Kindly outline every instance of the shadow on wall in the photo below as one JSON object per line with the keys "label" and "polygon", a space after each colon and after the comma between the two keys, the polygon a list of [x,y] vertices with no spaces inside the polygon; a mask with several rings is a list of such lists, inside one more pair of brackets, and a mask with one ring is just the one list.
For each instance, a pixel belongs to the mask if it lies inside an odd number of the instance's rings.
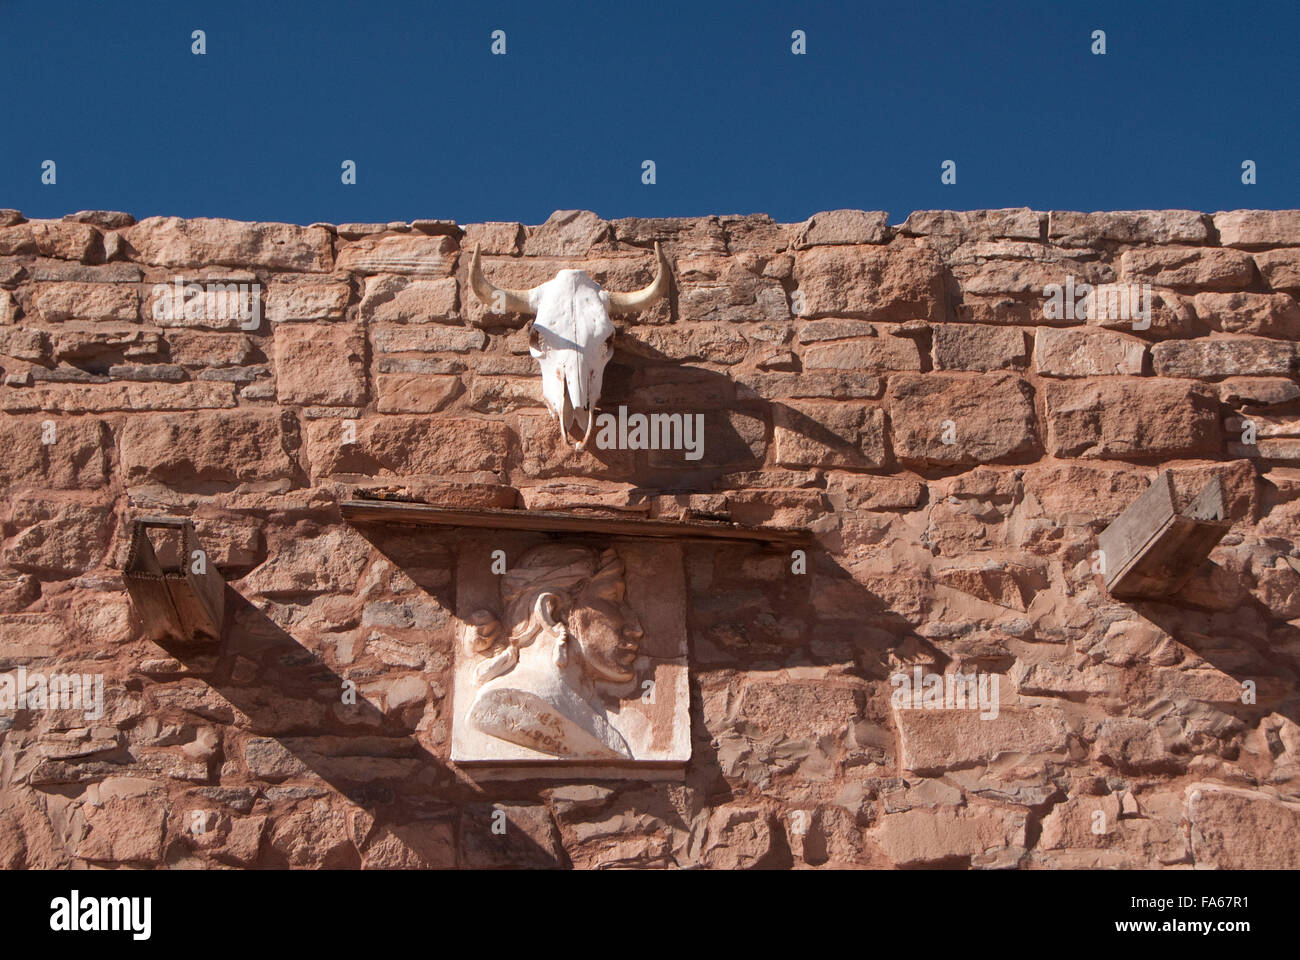
{"label": "shadow on wall", "polygon": [[[798,862],[873,861],[861,838],[874,819],[868,804],[849,825],[835,823],[814,812],[804,834],[792,835],[780,801],[766,794],[773,769],[806,766],[812,777],[866,763],[894,765],[894,732],[888,704],[890,654],[938,666],[947,659],[819,548],[809,548],[807,576],[787,576],[790,554],[754,544],[690,544],[686,547],[693,756],[682,783],[538,779],[475,785],[426,748],[416,727],[423,709],[389,715],[358,695],[355,707],[339,703],[346,680],[323,660],[232,589],[226,638],[215,667],[202,678],[248,717],[253,738],[245,748],[252,776],[265,785],[314,773],[374,819],[359,846],[365,851],[380,841],[404,845],[409,865],[514,867],[677,866],[784,868]],[[449,557],[443,532],[360,524],[356,530],[446,610],[456,609],[445,572],[430,566],[436,557]],[[836,681],[764,679],[761,674],[798,666],[830,668]],[[739,670],[748,674],[731,707],[718,714],[709,706]],[[497,806],[516,824],[503,838],[488,833]],[[284,867],[283,856],[264,843],[258,866]],[[197,663],[196,648],[167,644],[170,655]],[[359,866],[351,854],[328,866]],[[449,696],[441,716],[450,725]],[[830,610],[819,595],[834,597]]]}

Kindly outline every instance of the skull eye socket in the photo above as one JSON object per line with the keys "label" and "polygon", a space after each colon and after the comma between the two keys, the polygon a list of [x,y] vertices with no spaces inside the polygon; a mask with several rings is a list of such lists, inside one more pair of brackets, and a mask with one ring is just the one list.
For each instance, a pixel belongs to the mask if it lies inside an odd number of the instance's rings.
{"label": "skull eye socket", "polygon": [[541,349],[542,343],[541,333],[535,325],[530,325],[528,340],[530,349],[537,351]]}

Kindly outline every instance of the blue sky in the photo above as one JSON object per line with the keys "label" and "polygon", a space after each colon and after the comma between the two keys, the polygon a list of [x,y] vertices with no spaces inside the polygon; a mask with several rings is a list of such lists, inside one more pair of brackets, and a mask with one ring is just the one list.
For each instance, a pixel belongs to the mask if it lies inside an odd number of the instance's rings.
{"label": "blue sky", "polygon": [[[374,2],[0,2],[0,80],[7,104],[0,148],[0,204],[45,218],[87,208],[309,223],[439,218],[541,222],[553,209],[585,207],[607,218],[765,212],[784,222],[839,207],[888,210],[896,223],[913,209],[1021,206],[1049,209],[1300,207],[1300,57],[1300,2],[1175,2],[770,2]],[[957,184],[940,184],[941,162],[956,160]],[[1106,31],[1107,55],[1089,53],[1094,29]],[[1257,184],[1241,184],[1241,162],[1257,163]],[[341,184],[342,161],[357,163],[357,184]],[[190,53],[194,29],[206,31],[206,55]],[[495,29],[506,31],[506,55],[489,52]],[[806,31],[807,54],[791,53],[794,29]],[[56,161],[56,184],[41,184],[41,163]],[[642,162],[655,161],[656,184],[642,184]]]}

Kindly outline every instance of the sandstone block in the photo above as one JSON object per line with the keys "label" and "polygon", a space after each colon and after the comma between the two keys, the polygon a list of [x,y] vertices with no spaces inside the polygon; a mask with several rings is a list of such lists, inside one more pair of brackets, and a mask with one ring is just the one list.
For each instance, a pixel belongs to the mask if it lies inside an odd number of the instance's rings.
{"label": "sandstone block", "polygon": [[1069,211],[1052,211],[1049,216],[1048,239],[1064,246],[1094,246],[1102,242],[1158,244],[1203,244],[1209,241],[1208,217],[1198,212],[1187,210],[1139,210],[1084,213]]}
{"label": "sandstone block", "polygon": [[1177,288],[1188,287],[1214,291],[1228,291],[1242,289],[1252,284],[1255,273],[1254,263],[1248,255],[1236,250],[1198,247],[1169,246],[1131,249],[1124,252],[1121,258],[1122,279],[1129,282],[1147,282],[1157,285]]}
{"label": "sandstone block", "polygon": [[0,408],[7,413],[18,413],[44,411],[58,413],[89,413],[115,411],[149,411],[206,409],[234,407],[236,404],[232,384],[192,382],[178,383],[142,383],[121,382],[101,385],[59,384],[49,386],[16,389],[0,388]]}
{"label": "sandstone block", "polygon": [[814,344],[804,351],[803,362],[805,370],[867,371],[896,370],[921,370],[920,353],[915,341],[907,338],[888,336],[876,336],[871,338]]}
{"label": "sandstone block", "polygon": [[1282,293],[1263,294],[1240,292],[1227,293],[1200,293],[1193,298],[1196,316],[1212,329],[1227,333],[1250,334],[1293,340],[1300,339],[1300,303],[1290,295]]}
{"label": "sandstone block", "polygon": [[886,321],[903,321],[916,318],[942,319],[944,300],[943,265],[934,251],[899,241],[885,246],[844,246],[814,247],[796,253],[795,274],[803,301],[802,315],[811,317],[834,315]]}
{"label": "sandstone block", "polygon": [[1014,866],[1023,855],[1026,842],[1026,816],[1021,812],[981,806],[961,809],[943,808],[938,811],[916,809],[884,816],[874,835],[885,853],[897,867],[919,867],[963,862],[975,866]]}
{"label": "sandstone block", "polygon": [[965,240],[988,240],[1004,238],[1038,240],[1040,236],[1040,219],[1043,215],[1028,208],[1008,208],[1004,209],[965,211],[933,210],[912,212],[898,231],[904,235],[921,236],[950,236]]}
{"label": "sandstone block", "polygon": [[334,320],[343,318],[350,296],[350,288],[345,282],[286,282],[270,283],[267,293],[266,312],[268,320],[273,323],[292,321],[323,320]]}
{"label": "sandstone block", "polygon": [[82,573],[97,566],[104,559],[115,525],[112,502],[54,499],[47,493],[33,492],[12,495],[4,527],[9,536],[4,553],[5,562],[14,568],[57,579]]}
{"label": "sandstone block", "polygon": [[1220,339],[1200,339],[1188,341],[1169,341],[1157,344],[1152,348],[1153,366],[1158,376],[1210,379],[1232,376],[1289,375],[1300,369],[1300,354],[1295,343],[1254,337],[1233,337]]}
{"label": "sandstone block", "polygon": [[813,246],[846,244],[883,243],[888,240],[888,214],[883,211],[867,211],[845,209],[816,213],[802,224],[795,236],[794,249],[806,249]]}
{"label": "sandstone block", "polygon": [[510,440],[507,425],[495,421],[471,419],[434,419],[418,416],[386,416],[357,420],[355,444],[342,444],[341,423],[328,420],[313,421],[307,428],[307,444],[314,477],[341,473],[373,476],[432,475],[466,473],[484,470],[498,471],[503,469]]}
{"label": "sandstone block", "polygon": [[1089,329],[1059,329],[1043,327],[1037,331],[1034,351],[1035,367],[1040,375],[1056,377],[1080,377],[1114,375],[1141,376],[1147,350],[1146,343],[1139,338],[1107,330]]}
{"label": "sandstone block", "polygon": [[434,325],[414,326],[379,326],[372,328],[371,335],[375,350],[380,353],[429,352],[467,352],[483,349],[487,343],[487,335],[480,329]]}
{"label": "sandstone block", "polygon": [[[378,376],[376,383],[377,391],[377,409],[383,413],[434,413],[446,407],[463,389],[463,384],[458,376],[402,375]],[[472,402],[471,407],[481,410],[485,408]]]}
{"label": "sandstone block", "polygon": [[457,315],[459,302],[456,280],[451,277],[435,280],[408,281],[405,277],[379,276],[368,279],[360,306],[360,314],[363,320],[378,322],[421,323],[431,320],[452,318]]}
{"label": "sandstone block", "polygon": [[454,271],[458,248],[455,240],[448,236],[432,236],[424,234],[404,234],[361,238],[339,249],[335,266],[336,271],[363,274],[401,274],[419,276],[448,276]]}
{"label": "sandstone block", "polygon": [[36,308],[42,319],[48,322],[60,322],[74,320],[136,322],[139,318],[139,292],[135,286],[126,284],[64,282],[39,286],[34,298]]}
{"label": "sandstone block", "polygon": [[1003,706],[996,716],[981,716],[980,711],[968,709],[894,709],[894,716],[898,726],[902,747],[901,761],[904,768],[914,772],[935,771],[990,762],[1006,754],[1062,754],[1068,749],[1067,731],[1062,713],[1053,707],[1017,708]]}
{"label": "sandstone block", "polygon": [[1023,368],[1027,361],[1026,336],[1020,328],[974,324],[960,324],[944,323],[933,327],[932,342],[933,365],[936,370],[949,370],[988,371]]}
{"label": "sandstone block", "polygon": [[332,267],[332,237],[323,227],[306,227],[281,223],[250,223],[223,219],[163,217],[151,217],[120,232],[137,262],[167,267],[203,267],[214,265],[323,272]]}
{"label": "sandstone block", "polygon": [[364,335],[360,326],[338,324],[326,326],[288,324],[277,327],[274,340],[277,398],[283,403],[347,406],[363,403],[367,396]]}
{"label": "sandstone block", "polygon": [[157,482],[180,488],[213,483],[228,484],[292,477],[297,471],[296,463],[285,450],[297,425],[290,414],[257,411],[213,412],[170,414],[127,419],[120,432],[120,447],[123,470],[128,483]]}
{"label": "sandstone block", "polygon": [[923,466],[989,462],[1020,457],[1037,448],[1036,421],[1031,389],[1021,378],[1010,374],[989,374],[967,377],[934,373],[921,375],[901,375],[891,378],[887,394],[895,456],[904,463]]}
{"label": "sandstone block", "polygon": [[782,467],[800,467],[804,466],[869,468],[883,466],[886,461],[884,412],[878,408],[871,408],[855,403],[805,403],[778,406],[774,409],[776,461]]}
{"label": "sandstone block", "polygon": [[1214,213],[1213,220],[1221,245],[1229,247],[1248,248],[1283,246],[1300,246],[1300,210],[1238,210]]}
{"label": "sandstone block", "polygon": [[1300,290],[1300,250],[1283,249],[1263,251],[1254,254],[1254,259],[1265,282],[1274,290]]}
{"label": "sandstone block", "polygon": [[1158,380],[1108,379],[1099,381],[1048,382],[1045,389],[1048,424],[1048,449],[1054,456],[1114,459],[1210,455],[1217,455],[1222,444],[1217,395],[1210,388],[1200,384],[1181,384]]}
{"label": "sandstone block", "polygon": [[1300,868],[1300,851],[1293,840],[1300,827],[1300,804],[1284,801],[1260,792],[1227,787],[1209,783],[1197,783],[1187,789],[1186,816],[1190,822],[1193,853],[1197,865],[1215,869],[1261,869],[1292,870]]}
{"label": "sandstone block", "polygon": [[590,211],[580,210],[557,210],[541,225],[527,229],[527,238],[524,243],[525,256],[568,257],[582,257],[587,255],[591,247],[608,239],[611,233],[609,224]]}
{"label": "sandstone block", "polygon": [[11,485],[28,483],[42,488],[65,489],[85,489],[103,486],[108,479],[109,453],[112,447],[112,435],[108,425],[102,420],[90,418],[69,419],[62,423],[55,421],[53,433],[47,430],[45,417],[5,417],[0,422],[0,448],[6,453],[0,460],[0,489]]}

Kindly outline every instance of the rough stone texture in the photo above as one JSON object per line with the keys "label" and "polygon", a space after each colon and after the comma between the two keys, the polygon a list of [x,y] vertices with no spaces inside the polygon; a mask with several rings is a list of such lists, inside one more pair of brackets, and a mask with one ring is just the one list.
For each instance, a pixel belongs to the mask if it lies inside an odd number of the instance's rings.
{"label": "rough stone texture", "polygon": [[797,252],[795,262],[795,275],[803,300],[802,316],[850,316],[873,320],[908,320],[916,318],[940,318],[942,311],[944,293],[941,262],[932,251],[900,241],[887,246],[817,247]]}
{"label": "rough stone texture", "polygon": [[1125,251],[1121,258],[1122,279],[1127,282],[1145,282],[1160,286],[1221,291],[1239,290],[1250,285],[1255,275],[1254,263],[1248,255],[1233,250],[1198,247],[1173,246],[1137,248]]}
{"label": "rough stone texture", "polygon": [[869,212],[857,210],[836,210],[816,214],[803,224],[795,238],[794,247],[800,249],[822,245],[881,243],[888,239],[887,213],[880,211]]}
{"label": "rough stone texture", "polygon": [[292,477],[297,465],[285,449],[292,440],[285,427],[296,433],[296,423],[277,411],[252,411],[170,414],[130,419],[122,429],[119,441],[122,471],[127,483],[157,482],[175,486],[189,486],[199,483],[234,483]]}
{"label": "rough stone texture", "polygon": [[[81,212],[60,220],[0,219],[0,671],[102,673],[104,714],[42,708],[0,718],[0,865],[9,868],[841,868],[1294,868],[1300,794],[1300,547],[1300,212],[915,211],[895,228],[881,212],[829,211],[790,225],[760,215],[606,221],[587,211],[559,211],[544,224],[417,222],[303,227]],[[671,774],[480,780],[450,762],[459,551],[501,547],[512,561],[534,536],[342,521],[339,501],[369,497],[461,508],[528,509],[810,528],[805,569],[788,551],[725,541],[684,543],[682,583],[629,599],[644,615],[647,647],[659,637],[657,604],[681,613],[689,641],[692,761]],[[544,407],[524,317],[490,317],[468,287],[465,252],[480,244],[497,283],[527,287],[575,265],[620,291],[648,283],[655,240],[675,262],[672,294],[649,311],[620,319],[599,409],[703,416],[704,450],[571,449]],[[1232,528],[1181,592],[1154,604],[1113,600],[1093,569],[1098,533],[1168,468],[1183,491],[1220,478]],[[162,647],[142,636],[121,577],[131,518],[188,515],[227,584],[227,632],[221,648]],[[255,330],[178,328],[154,321],[149,288],[176,275],[261,283],[267,321]],[[1044,318],[1043,286],[1076,281],[1152,283],[1152,322]],[[891,678],[915,670],[996,677],[998,713],[893,706]],[[1245,680],[1256,681],[1257,703],[1240,702]]]}
{"label": "rough stone texture", "polygon": [[367,392],[364,363],[365,337],[362,328],[345,325],[318,327],[301,324],[287,324],[276,329],[274,348],[277,396],[281,403],[350,406],[364,402]]}
{"label": "rough stone texture", "polygon": [[1300,211],[1281,211],[1238,210],[1213,214],[1213,223],[1219,234],[1219,241],[1223,246],[1246,248],[1285,246],[1300,246]]}
{"label": "rough stone texture", "polygon": [[1045,327],[1037,332],[1034,351],[1034,367],[1040,375],[1054,377],[1081,377],[1111,375],[1141,375],[1147,350],[1146,344],[1137,337],[1101,330],[1058,329]]}
{"label": "rough stone texture", "polygon": [[987,371],[1024,368],[1027,362],[1026,338],[1024,332],[1017,328],[974,324],[944,324],[934,328],[932,352],[934,369],[939,370],[956,370]]}
{"label": "rough stone texture", "polygon": [[1016,376],[1004,374],[963,377],[931,374],[892,377],[887,396],[895,453],[901,462],[922,466],[968,464],[1005,460],[1027,455],[1038,445],[1032,392],[1027,383]]}
{"label": "rough stone texture", "polygon": [[1183,386],[1163,381],[1153,382],[1129,378],[1047,383],[1044,390],[1047,412],[1047,448],[1055,457],[1134,458],[1216,455],[1222,451],[1217,395],[1204,385]]}
{"label": "rough stone texture", "polygon": [[136,262],[166,267],[203,267],[214,265],[322,272],[332,267],[331,238],[324,228],[271,223],[248,223],[219,219],[184,219],[173,217],[151,217],[121,232]]}
{"label": "rough stone texture", "polygon": [[1091,247],[1106,241],[1128,243],[1181,244],[1205,244],[1209,239],[1208,217],[1195,211],[1173,210],[1154,211],[1144,210],[1089,213],[1065,211],[1051,211],[1047,236],[1052,242],[1067,246]]}
{"label": "rough stone texture", "polygon": [[1189,341],[1169,341],[1155,345],[1152,350],[1153,363],[1156,373],[1161,376],[1212,379],[1231,376],[1270,375],[1285,375],[1297,372],[1300,355],[1296,344],[1260,338],[1241,337],[1229,339],[1201,339]]}

